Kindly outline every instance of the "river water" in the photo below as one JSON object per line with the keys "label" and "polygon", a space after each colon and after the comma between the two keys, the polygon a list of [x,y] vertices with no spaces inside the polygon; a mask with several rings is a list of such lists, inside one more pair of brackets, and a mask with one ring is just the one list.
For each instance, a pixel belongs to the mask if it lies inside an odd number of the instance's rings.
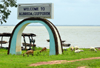
{"label": "river water", "polygon": [[[80,48],[88,48],[93,46],[94,47],[100,47],[100,26],[56,26],[60,34],[61,38],[61,39],[67,41],[65,42],[66,44],[70,43],[72,47],[73,46],[78,46]],[[33,38],[37,41],[35,43],[37,47],[45,47],[49,48],[49,42],[45,41],[48,39],[49,39],[49,35],[48,32],[44,26],[26,26],[26,27],[23,32],[24,33],[33,33],[37,35],[37,36]],[[6,32],[11,33],[13,30],[15,26],[0,26],[0,33]],[[3,41],[4,40],[9,42],[9,38],[11,37],[3,37]],[[3,44],[3,47],[8,47],[8,45],[9,43],[5,44]],[[29,43],[29,39],[30,38],[26,37],[26,42]],[[23,36],[22,39],[22,43],[24,42],[23,40]]]}

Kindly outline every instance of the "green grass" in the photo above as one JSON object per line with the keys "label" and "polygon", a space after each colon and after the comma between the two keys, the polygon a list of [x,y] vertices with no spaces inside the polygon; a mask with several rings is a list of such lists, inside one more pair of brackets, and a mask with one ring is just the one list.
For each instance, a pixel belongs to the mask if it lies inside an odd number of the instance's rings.
{"label": "green grass", "polygon": [[[84,58],[95,57],[100,57],[100,51],[98,50],[97,52],[91,51],[88,49],[83,48],[85,49],[83,49],[84,51],[85,52],[75,53],[72,51],[69,50],[71,49],[67,49],[67,51],[64,51],[62,55],[55,55],[49,56],[49,50],[46,51],[48,52],[43,52],[41,53],[39,52],[41,48],[37,48],[34,52],[34,56],[30,55],[29,56],[28,58],[26,54],[24,58],[22,55],[7,55],[7,50],[5,49],[0,49],[0,68],[76,68],[80,66],[86,66],[88,68],[100,68],[100,59],[88,60],[73,62],[69,62],[69,63],[67,62],[63,64],[46,65],[44,65],[33,67],[35,66],[30,67],[29,65],[33,63],[44,61],[60,60],[72,60]],[[25,51],[25,50],[21,52],[23,53],[27,52]]]}

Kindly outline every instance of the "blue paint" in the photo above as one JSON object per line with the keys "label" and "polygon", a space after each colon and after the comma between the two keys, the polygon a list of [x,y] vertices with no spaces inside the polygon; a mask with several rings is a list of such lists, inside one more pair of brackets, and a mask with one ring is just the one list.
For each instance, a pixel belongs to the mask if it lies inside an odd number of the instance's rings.
{"label": "blue paint", "polygon": [[16,54],[16,40],[18,32],[15,32],[13,35],[11,42],[10,51],[11,54]]}
{"label": "blue paint", "polygon": [[17,52],[16,51],[16,46],[17,42],[16,44],[17,39],[17,35],[21,28],[26,26],[26,23],[28,26],[28,23],[37,23],[38,22],[44,25],[48,31],[49,32],[50,42],[50,55],[56,55],[55,44],[54,37],[52,32],[48,25],[43,22],[44,21],[38,20],[29,20],[25,21],[18,26],[15,30],[15,31],[11,40],[11,44],[10,47],[11,45],[10,50],[10,54],[17,54],[18,53],[18,54],[22,52]]}

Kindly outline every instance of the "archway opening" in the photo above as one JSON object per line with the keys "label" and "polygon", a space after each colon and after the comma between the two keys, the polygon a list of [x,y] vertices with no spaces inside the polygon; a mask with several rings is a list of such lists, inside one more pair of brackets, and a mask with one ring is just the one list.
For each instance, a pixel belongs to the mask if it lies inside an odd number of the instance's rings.
{"label": "archway opening", "polygon": [[[49,34],[47,30],[44,25],[36,23],[29,23],[31,24],[27,25],[23,31],[23,33],[31,33],[36,34],[36,37],[32,36],[34,37],[32,37],[35,41],[34,45],[35,43],[37,48],[39,47],[44,48],[42,47],[46,47],[48,50],[49,48],[50,43],[46,41],[48,40],[46,39],[49,39]],[[25,39],[26,43],[29,43],[30,45],[30,41],[28,36],[26,36]],[[23,44],[24,42],[23,36],[21,39],[23,40],[21,40]],[[24,49],[26,47],[22,45]],[[28,47],[27,47],[28,49],[30,48]],[[32,42],[31,44],[33,44]],[[31,37],[30,36],[30,38],[31,38]]]}

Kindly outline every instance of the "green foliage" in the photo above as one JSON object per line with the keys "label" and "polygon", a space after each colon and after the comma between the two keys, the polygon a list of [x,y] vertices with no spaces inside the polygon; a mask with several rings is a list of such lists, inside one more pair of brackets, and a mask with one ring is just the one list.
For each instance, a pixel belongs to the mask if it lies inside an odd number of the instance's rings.
{"label": "green foliage", "polygon": [[[48,65],[44,65],[33,67],[33,66],[31,67],[29,66],[30,64],[44,61],[48,61],[59,60],[69,60],[67,61],[74,60],[84,58],[96,57],[100,57],[100,51],[98,50],[97,52],[91,51],[88,49],[83,48],[82,50],[84,50],[84,52],[76,53],[75,53],[69,49],[66,50],[68,51],[64,51],[62,55],[54,55],[50,56],[49,53],[49,48],[45,53],[45,51],[40,53],[41,48],[40,50],[38,46],[37,48],[34,52],[34,56],[31,55],[30,54],[28,58],[26,54],[23,58],[23,55],[7,55],[7,50],[5,49],[0,49],[0,68],[77,68],[81,66],[86,66],[86,68],[99,68],[100,66],[100,59],[88,60],[79,61],[73,62],[68,62],[60,64]],[[27,52],[25,51],[25,50],[21,52],[23,53]]]}
{"label": "green foliage", "polygon": [[0,22],[2,25],[4,21],[6,24],[6,19],[7,21],[9,14],[10,16],[11,11],[7,8],[10,7],[17,7],[16,2],[15,0],[2,0],[0,3]]}

